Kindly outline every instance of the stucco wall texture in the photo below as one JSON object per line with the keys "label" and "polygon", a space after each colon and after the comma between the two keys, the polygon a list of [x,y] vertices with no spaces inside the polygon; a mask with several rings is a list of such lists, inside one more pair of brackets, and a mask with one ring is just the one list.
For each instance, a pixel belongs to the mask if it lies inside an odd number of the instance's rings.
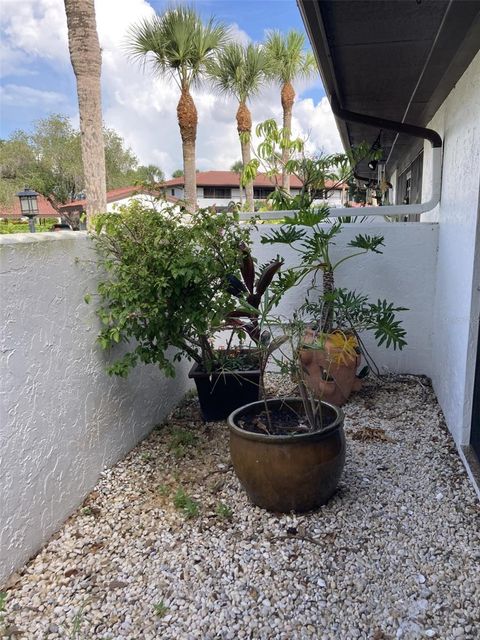
{"label": "stucco wall texture", "polygon": [[[335,261],[356,251],[347,245],[357,234],[384,235],[383,255],[369,253],[344,262],[335,273],[336,285],[368,295],[373,302],[384,298],[410,310],[398,314],[407,332],[407,346],[401,351],[377,346],[372,336],[365,333],[361,335],[368,351],[382,372],[406,373],[431,375],[432,347],[431,339],[432,317],[435,288],[435,278],[438,224],[406,223],[377,224],[371,223],[345,224],[331,251],[331,258]],[[261,224],[254,236],[254,253],[260,265],[276,257],[278,252],[284,259],[287,267],[298,264],[298,255],[294,248],[284,245],[261,244],[260,238],[272,229],[272,225]],[[303,285],[295,288],[285,296],[277,310],[279,315],[291,317],[292,311],[303,303],[312,279],[306,279]]]}
{"label": "stucco wall texture", "polygon": [[126,380],[105,374],[106,356],[95,343],[99,326],[93,304],[87,305],[83,299],[86,292],[95,293],[98,276],[95,255],[85,233],[62,232],[0,236],[0,351],[1,363],[0,386],[0,584],[18,567],[34,554],[81,502],[96,483],[100,473],[120,459],[161,420],[187,390],[187,363],[180,365],[176,379],[166,379],[155,366],[138,366]]}
{"label": "stucco wall texture", "polygon": [[[433,318],[433,385],[449,428],[458,445],[467,445],[470,438],[474,377],[480,307],[479,194],[480,188],[480,54],[479,52],[428,125],[440,133],[444,142],[441,201],[435,210],[423,216],[425,221],[439,221],[439,241],[435,304]],[[428,200],[431,181],[431,146],[426,144],[425,151],[423,200]]]}
{"label": "stucco wall texture", "polygon": [[[188,363],[180,365],[175,380],[166,379],[155,366],[138,366],[127,379],[111,378],[105,374],[106,356],[95,343],[99,325],[93,301],[89,306],[84,301],[84,294],[95,292],[99,276],[94,252],[85,233],[62,232],[0,236],[1,309],[0,324],[1,385],[0,390],[0,584],[38,549],[82,501],[95,484],[101,472],[123,457],[177,403],[189,386],[187,379]],[[431,335],[438,225],[417,223],[376,224],[346,224],[333,250],[334,259],[352,252],[345,246],[358,233],[385,235],[384,255],[370,254],[344,263],[337,272],[337,284],[369,294],[374,299],[384,297],[411,310],[401,315],[408,333],[408,347],[401,352],[374,347],[372,339],[366,339],[367,347],[382,371],[432,374]],[[281,253],[289,264],[297,264],[296,252],[290,247],[262,245],[259,238],[272,227],[262,224],[254,235],[254,254],[261,264]],[[284,298],[278,313],[288,317],[296,306],[302,304],[309,282]]]}

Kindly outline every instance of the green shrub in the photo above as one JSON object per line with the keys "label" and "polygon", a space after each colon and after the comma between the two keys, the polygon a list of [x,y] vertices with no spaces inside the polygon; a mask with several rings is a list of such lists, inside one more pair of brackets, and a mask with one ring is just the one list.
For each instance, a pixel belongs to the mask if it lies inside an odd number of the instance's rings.
{"label": "green shrub", "polygon": [[160,211],[133,201],[128,207],[122,207],[118,213],[101,215],[97,219],[94,240],[108,277],[101,282],[98,288],[100,303],[98,314],[103,326],[98,342],[106,350],[121,342],[128,344],[128,351],[108,368],[110,373],[125,376],[138,363],[156,363],[168,376],[174,376],[175,371],[173,363],[186,356],[201,364],[208,371],[212,370],[215,356],[210,339],[223,324],[226,316],[236,305],[236,298],[228,289],[228,277],[239,271],[239,246],[250,244],[248,224],[238,224],[238,214],[229,212],[219,213],[209,210],[199,210],[190,216],[175,207]]}

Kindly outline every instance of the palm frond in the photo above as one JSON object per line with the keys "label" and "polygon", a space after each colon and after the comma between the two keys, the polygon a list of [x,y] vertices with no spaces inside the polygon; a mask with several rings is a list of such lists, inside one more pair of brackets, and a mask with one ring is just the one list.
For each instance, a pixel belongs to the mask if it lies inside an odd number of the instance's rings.
{"label": "palm frond", "polygon": [[244,46],[238,43],[227,43],[206,66],[207,73],[215,90],[221,94],[234,95],[239,102],[245,102],[258,94],[267,75],[268,59],[265,51],[262,47],[252,44]]}
{"label": "palm frond", "polygon": [[291,30],[285,35],[278,30],[268,31],[265,49],[270,62],[269,71],[270,77],[274,80],[282,84],[287,83],[293,83],[296,79],[310,77],[316,69],[315,59],[310,51],[305,51],[306,40],[304,34],[295,30]]}
{"label": "palm frond", "polygon": [[188,6],[177,6],[167,9],[163,14],[146,19],[131,27],[128,33],[125,48],[128,56],[145,66],[149,61],[159,75],[172,75],[179,85],[188,87],[199,81],[209,60],[215,52],[225,45],[229,37],[229,31],[223,25],[212,18],[205,24],[194,9]]}

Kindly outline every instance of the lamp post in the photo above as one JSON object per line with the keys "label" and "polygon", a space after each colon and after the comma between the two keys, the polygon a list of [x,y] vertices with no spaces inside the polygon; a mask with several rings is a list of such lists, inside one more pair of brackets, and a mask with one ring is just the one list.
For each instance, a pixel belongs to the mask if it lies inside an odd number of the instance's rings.
{"label": "lamp post", "polygon": [[20,199],[21,215],[28,218],[30,232],[36,232],[34,219],[38,214],[38,203],[37,201],[38,193],[26,187],[15,195]]}

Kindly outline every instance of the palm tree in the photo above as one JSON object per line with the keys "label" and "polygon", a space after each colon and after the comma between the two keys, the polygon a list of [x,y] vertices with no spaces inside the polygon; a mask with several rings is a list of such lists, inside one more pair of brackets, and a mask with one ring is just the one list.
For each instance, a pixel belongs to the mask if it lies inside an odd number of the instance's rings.
{"label": "palm tree", "polygon": [[[316,70],[316,64],[312,51],[305,51],[305,35],[295,30],[291,30],[285,35],[278,31],[271,31],[268,35],[265,47],[269,60],[271,71],[271,76],[281,87],[281,100],[283,111],[283,129],[286,135],[290,140],[292,119],[292,112],[295,95],[293,84],[298,79],[310,77]],[[282,174],[282,185],[285,192],[290,193],[290,176],[284,168]],[[283,166],[289,159],[289,149],[284,149],[282,156]]]}
{"label": "palm tree", "polygon": [[80,123],[82,159],[85,179],[87,227],[92,215],[107,211],[105,156],[102,120],[101,91],[100,83],[101,71],[101,51],[96,26],[94,0],[64,0],[67,20],[70,57],[77,83]]}
{"label": "palm tree", "polygon": [[[264,49],[252,43],[245,47],[237,43],[230,43],[223,48],[207,66],[207,72],[215,88],[221,93],[234,96],[239,104],[236,116],[238,132],[240,139],[243,166],[247,166],[251,159],[251,140],[252,118],[247,102],[258,93],[266,77],[268,70],[268,59]],[[246,200],[247,207],[252,211],[254,206],[253,197],[253,181],[249,181],[245,186]]]}
{"label": "palm tree", "polygon": [[237,160],[231,165],[230,170],[239,176],[239,183],[240,201],[240,205],[244,204],[243,203],[243,190],[241,182],[241,179],[243,171],[243,163],[241,160]]}
{"label": "palm tree", "polygon": [[160,76],[173,78],[180,90],[180,97],[177,107],[177,117],[182,140],[183,162],[185,181],[185,199],[189,210],[193,211],[196,206],[196,189],[195,150],[198,118],[195,104],[190,92],[191,87],[201,81],[207,62],[227,41],[227,31],[224,26],[211,19],[205,24],[192,8],[185,6],[176,6],[166,10],[163,14],[147,19],[132,27],[129,34],[130,41],[126,48],[133,58],[142,61],[145,65],[147,56],[153,55],[151,61],[155,70]]}

